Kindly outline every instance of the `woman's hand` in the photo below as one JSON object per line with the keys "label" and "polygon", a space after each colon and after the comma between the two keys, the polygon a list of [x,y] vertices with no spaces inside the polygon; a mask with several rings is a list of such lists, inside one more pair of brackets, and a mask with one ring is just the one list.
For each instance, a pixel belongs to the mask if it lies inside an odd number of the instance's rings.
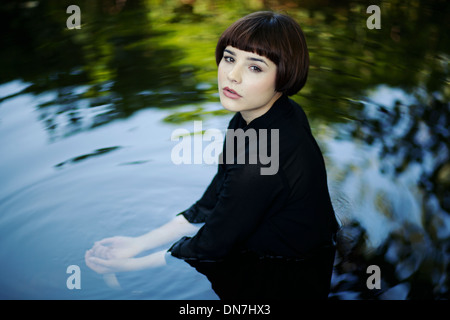
{"label": "woman's hand", "polygon": [[106,238],[102,240],[95,242],[93,247],[87,252],[90,252],[90,256],[93,256],[104,259],[122,259],[134,257],[142,251],[140,242],[137,238],[121,236],[113,236],[115,237]]}
{"label": "woman's hand", "polygon": [[133,262],[134,258],[101,258],[95,255],[93,249],[86,251],[85,257],[85,261],[87,266],[96,272],[100,274],[105,274],[125,271],[129,271],[133,270]]}
{"label": "woman's hand", "polygon": [[86,265],[96,272],[102,274],[107,274],[111,273],[129,271],[134,271],[154,267],[162,266],[166,264],[164,254],[165,256],[166,251],[164,250],[142,257],[136,258],[101,258],[94,255],[94,251],[92,249],[87,251],[85,255],[85,259]]}
{"label": "woman's hand", "polygon": [[181,214],[164,225],[141,236],[136,237],[116,236],[108,238],[95,242],[93,247],[85,253],[85,261],[88,267],[99,273],[105,274],[123,271],[129,271],[142,269],[150,267],[165,265],[165,259],[164,255],[166,251],[162,251],[151,254],[147,256],[136,258],[139,253],[160,247],[178,239],[184,235],[192,234],[198,231],[199,227],[189,223]]}
{"label": "woman's hand", "polygon": [[189,223],[182,215],[176,217],[166,224],[143,235],[136,237],[116,236],[104,239],[96,242],[90,251],[92,256],[104,259],[118,259],[135,257],[135,256],[144,251],[154,249],[172,242],[178,239],[182,236],[192,234],[198,231],[199,227]]}
{"label": "woman's hand", "polygon": [[137,238],[121,236],[113,236],[115,237],[106,238],[96,242],[92,248],[86,252],[85,257],[86,265],[98,273],[105,274],[120,271],[128,271],[133,269],[135,262],[132,258],[141,252],[138,239]]}

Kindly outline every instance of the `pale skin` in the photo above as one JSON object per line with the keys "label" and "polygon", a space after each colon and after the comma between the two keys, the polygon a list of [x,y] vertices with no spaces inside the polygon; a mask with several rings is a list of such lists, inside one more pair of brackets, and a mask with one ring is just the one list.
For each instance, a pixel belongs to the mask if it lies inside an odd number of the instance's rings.
{"label": "pale skin", "polygon": [[[247,124],[266,113],[283,93],[275,91],[275,84],[277,67],[269,58],[228,46],[224,49],[224,55],[218,67],[218,84],[221,103],[225,109],[236,112],[240,112]],[[145,234],[137,237],[115,236],[95,242],[92,248],[86,252],[85,257],[86,265],[98,273],[105,274],[128,271],[134,271],[166,265],[165,256],[167,249],[157,251],[147,255],[136,257],[141,253],[165,246],[169,246],[183,236],[193,235],[199,230],[199,225],[189,223],[183,216],[179,215],[164,225]]]}
{"label": "pale skin", "polygon": [[199,226],[188,222],[182,215],[176,217],[164,225],[147,233],[137,237],[116,236],[97,241],[91,249],[86,252],[85,259],[87,266],[98,273],[103,274],[127,271],[135,271],[148,268],[162,266],[166,264],[164,257],[167,249],[158,251],[142,257],[135,257],[141,253],[172,243],[181,238],[182,236],[195,234],[198,230]]}
{"label": "pale skin", "polygon": [[[249,124],[252,120],[265,114],[282,94],[275,90],[275,86],[277,67],[271,60],[258,54],[241,50],[228,45],[224,51],[224,55],[218,67],[218,83],[220,99],[221,103],[225,109],[236,112],[240,112],[245,121]],[[239,97],[229,97],[226,93],[226,87],[236,92]]]}

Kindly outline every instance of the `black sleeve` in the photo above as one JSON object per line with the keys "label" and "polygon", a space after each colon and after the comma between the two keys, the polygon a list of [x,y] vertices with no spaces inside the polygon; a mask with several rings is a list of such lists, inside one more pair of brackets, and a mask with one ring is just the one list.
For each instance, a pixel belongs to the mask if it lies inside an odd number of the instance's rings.
{"label": "black sleeve", "polygon": [[277,204],[277,199],[282,195],[283,184],[279,175],[261,175],[259,165],[229,165],[226,170],[223,183],[217,203],[208,217],[205,224],[194,237],[184,237],[174,244],[169,250],[174,257],[190,260],[219,260],[227,255],[230,251],[246,241],[273,205]]}
{"label": "black sleeve", "polygon": [[[223,175],[224,169],[220,164],[218,167],[218,171],[210,184],[206,190],[201,198],[189,208],[186,210],[177,214],[178,215],[182,215],[191,223],[203,223],[206,221],[206,217],[210,215],[217,203],[218,199],[218,194],[220,191],[218,186],[223,179]],[[235,127],[238,118],[236,113],[229,122],[228,129]],[[219,158],[222,156],[220,154]]]}
{"label": "black sleeve", "polygon": [[218,192],[217,187],[217,182],[219,178],[219,171],[213,179],[201,198],[194,204],[186,210],[177,215],[182,215],[191,223],[201,223],[205,222],[207,216],[211,213],[215,206],[218,198],[217,193]]}

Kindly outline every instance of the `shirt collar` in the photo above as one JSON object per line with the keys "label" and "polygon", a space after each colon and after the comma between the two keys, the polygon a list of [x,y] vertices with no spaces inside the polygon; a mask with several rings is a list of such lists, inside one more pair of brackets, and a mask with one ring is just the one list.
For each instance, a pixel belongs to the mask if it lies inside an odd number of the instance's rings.
{"label": "shirt collar", "polygon": [[269,128],[271,124],[280,117],[288,112],[291,108],[288,97],[284,94],[279,98],[278,98],[269,110],[264,114],[254,119],[247,125],[240,112],[238,112],[239,122],[239,127],[245,130],[250,128],[257,129]]}

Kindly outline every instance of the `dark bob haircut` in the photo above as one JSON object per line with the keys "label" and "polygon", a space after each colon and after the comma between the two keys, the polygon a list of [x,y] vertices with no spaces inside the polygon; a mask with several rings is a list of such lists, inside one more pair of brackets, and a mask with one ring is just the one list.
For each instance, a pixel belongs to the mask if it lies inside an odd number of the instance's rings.
{"label": "dark bob haircut", "polygon": [[306,82],[308,73],[309,63],[309,55],[305,38],[303,33],[298,23],[289,16],[269,11],[263,11],[250,14],[238,20],[225,30],[219,39],[215,53],[218,66],[223,56],[224,50],[227,46],[231,46],[241,50],[251,52],[266,57],[272,61],[277,67],[276,83],[275,87],[276,91],[281,92],[289,96],[295,94],[302,89]]}

